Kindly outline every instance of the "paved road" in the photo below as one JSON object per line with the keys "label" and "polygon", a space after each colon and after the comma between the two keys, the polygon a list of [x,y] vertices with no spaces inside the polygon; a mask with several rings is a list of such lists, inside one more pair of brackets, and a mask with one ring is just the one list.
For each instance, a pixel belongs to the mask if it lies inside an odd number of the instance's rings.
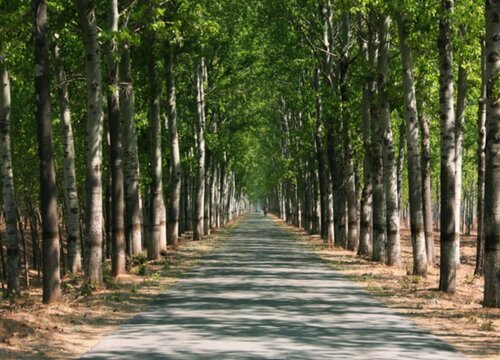
{"label": "paved road", "polygon": [[332,270],[294,241],[274,223],[260,214],[252,214],[234,232],[226,242],[166,293],[160,296],[150,308],[134,317],[114,334],[105,338],[82,358],[87,359],[291,359],[455,359],[465,359],[462,355],[448,345],[418,327],[406,318],[389,309],[370,296],[356,284]]}

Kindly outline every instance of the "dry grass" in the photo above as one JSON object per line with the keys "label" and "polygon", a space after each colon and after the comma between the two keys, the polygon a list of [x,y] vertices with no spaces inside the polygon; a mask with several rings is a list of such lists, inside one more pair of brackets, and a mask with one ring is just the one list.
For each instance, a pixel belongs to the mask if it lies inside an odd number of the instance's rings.
{"label": "dry grass", "polygon": [[188,235],[182,238],[177,250],[170,249],[161,261],[152,262],[136,259],[138,263],[130,274],[113,279],[106,276],[106,289],[90,290],[81,277],[72,277],[66,276],[63,280],[63,300],[58,304],[50,306],[41,304],[41,291],[39,281],[34,281],[31,289],[23,293],[21,297],[15,300],[0,300],[0,359],[67,359],[76,358],[88,350],[98,342],[100,338],[113,332],[119,325],[149,304],[155,297],[177,281],[179,277],[193,266],[205,255],[212,251],[227,235],[230,229],[240,221],[236,221],[226,229],[214,231],[211,235],[202,241],[193,241]]}
{"label": "dry grass", "polygon": [[[480,277],[474,277],[476,244],[474,236],[463,236],[461,244],[461,266],[458,271],[457,294],[450,296],[438,291],[439,275],[439,267],[430,268],[427,278],[412,275],[412,258],[410,234],[407,230],[402,232],[402,255],[403,265],[399,267],[390,267],[357,257],[355,253],[339,248],[329,249],[318,236],[309,236],[303,231],[285,224],[280,220],[274,220],[295,234],[300,241],[334,268],[361,284],[372,294],[387,305],[408,316],[419,325],[427,329],[447,342],[455,346],[472,359],[500,359],[500,309],[484,309],[482,305],[484,280]],[[436,240],[436,250],[439,255],[439,244]],[[435,233],[435,239],[439,239],[439,234]]]}

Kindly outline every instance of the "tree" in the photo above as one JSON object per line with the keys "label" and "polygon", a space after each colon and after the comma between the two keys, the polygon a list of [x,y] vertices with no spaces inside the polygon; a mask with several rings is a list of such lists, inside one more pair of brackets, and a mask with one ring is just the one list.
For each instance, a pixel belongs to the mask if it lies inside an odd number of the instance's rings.
{"label": "tree", "polygon": [[457,266],[460,266],[460,242],[462,219],[461,207],[462,201],[462,175],[463,171],[462,167],[463,159],[463,140],[464,124],[466,112],[468,85],[468,73],[464,59],[460,59],[460,62],[458,70],[457,89],[456,121],[455,124],[455,173],[455,228],[457,245],[455,248],[455,259]]}
{"label": "tree", "polygon": [[393,137],[390,121],[390,111],[387,88],[389,79],[388,75],[390,36],[390,28],[391,21],[389,16],[381,16],[379,20],[380,38],[378,68],[378,98],[380,129],[381,140],[383,145],[383,165],[387,223],[387,265],[401,265],[400,242],[400,225],[397,180],[397,168],[394,148]]}
{"label": "tree", "polygon": [[378,61],[378,47],[379,40],[373,27],[370,32],[369,47],[369,55],[370,69],[372,73],[369,80],[371,96],[370,112],[371,124],[371,162],[372,166],[371,171],[373,191],[373,203],[372,207],[373,221],[373,247],[372,260],[381,262],[385,262],[387,237],[386,228],[386,213],[384,183],[383,151],[382,144],[382,139],[380,127],[380,113],[378,105],[376,102],[377,92],[377,84],[375,75]]}
{"label": "tree", "polygon": [[340,74],[339,78],[340,84],[340,96],[342,104],[341,109],[342,115],[343,143],[345,179],[345,189],[347,196],[348,229],[347,248],[352,251],[357,250],[359,243],[358,222],[359,218],[358,213],[356,193],[356,186],[353,159],[353,152],[351,142],[351,137],[350,124],[351,124],[349,104],[348,70],[350,61],[349,57],[350,35],[350,14],[346,12],[342,15],[341,32],[342,41],[341,43]]}
{"label": "tree", "polygon": [[200,57],[196,65],[197,102],[197,121],[196,126],[197,150],[198,160],[196,186],[195,203],[195,210],[193,228],[194,229],[193,236],[194,240],[201,240],[204,233],[204,208],[205,202],[204,198],[205,192],[205,180],[206,166],[205,161],[206,157],[205,142],[205,87],[206,69],[204,57]]}
{"label": "tree", "polygon": [[485,193],[489,195],[485,197],[484,223],[485,229],[485,255],[484,274],[485,278],[484,299],[484,306],[499,308],[500,304],[500,204],[500,107],[499,79],[500,69],[500,24],[500,0],[486,0],[485,7],[486,30],[485,41],[486,39],[485,52],[486,59],[485,76],[487,85],[486,100],[486,146],[485,159],[486,163],[485,182]]}
{"label": "tree", "polygon": [[161,133],[160,102],[160,89],[155,52],[155,43],[154,34],[149,34],[150,47],[153,51],[149,58],[148,65],[149,94],[148,92],[149,106],[150,136],[151,136],[151,174],[150,197],[150,233],[147,244],[148,259],[155,260],[160,258],[160,251],[162,246],[161,229],[161,213],[164,208],[163,202],[162,183],[162,168]]}
{"label": "tree", "polygon": [[485,157],[486,135],[486,90],[485,67],[486,63],[485,54],[485,42],[482,38],[481,43],[481,91],[480,98],[478,102],[477,127],[478,131],[477,142],[477,212],[477,240],[476,263],[474,274],[477,275],[484,275],[484,247],[485,243],[484,234],[484,220],[485,182]]}
{"label": "tree", "polygon": [[100,57],[100,50],[95,10],[95,0],[74,0],[82,33],[82,37],[85,47],[85,62],[87,85],[87,144],[86,167],[86,223],[85,246],[86,256],[85,272],[87,280],[100,287],[103,283],[102,254],[103,233],[102,190],[101,168],[102,162],[102,135],[103,129],[102,96]]}
{"label": "tree", "polygon": [[65,204],[67,227],[67,266],[70,272],[75,273],[81,271],[81,266],[82,258],[80,240],[80,212],[78,200],[77,182],[75,170],[75,153],[73,129],[72,124],[68,88],[66,75],[61,62],[57,40],[58,36],[54,36],[53,52],[58,85],[58,97],[63,136],[64,156],[64,184]]}
{"label": "tree", "polygon": [[[14,185],[14,180],[11,150],[11,95],[9,74],[7,70],[4,56],[2,55],[0,59],[1,91],[0,103],[1,107],[0,122],[0,151],[2,178],[3,209],[5,214],[6,226],[7,264],[6,270],[7,276],[7,293],[14,295],[19,293],[19,272],[20,274],[19,247],[17,229],[17,220],[16,211],[17,207],[15,198]],[[2,47],[0,42],[0,50],[4,50]]]}
{"label": "tree", "polygon": [[422,182],[422,190],[424,219],[426,250],[428,264],[432,266],[436,264],[436,259],[434,245],[433,221],[432,206],[431,183],[431,167],[430,160],[431,162],[430,145],[429,122],[428,116],[424,113],[419,115],[419,125],[421,133],[421,160]]}
{"label": "tree", "polygon": [[179,138],[177,128],[176,92],[174,70],[174,60],[173,51],[169,43],[166,43],[165,67],[166,69],[166,79],[168,99],[167,103],[168,119],[168,127],[170,142],[170,150],[171,154],[168,190],[169,188],[168,199],[168,205],[167,242],[176,248],[178,242],[181,187],[181,166],[179,146]]}
{"label": "tree", "polygon": [[[363,171],[363,188],[361,197],[360,214],[360,239],[358,252],[360,256],[371,256],[372,252],[372,192],[371,159],[371,127],[370,106],[372,94],[370,87],[369,75],[365,74],[363,86],[362,101],[362,116],[363,120],[362,127],[363,142],[364,148]],[[360,34],[359,38],[361,55],[364,66],[369,69],[370,63],[366,30],[366,25],[364,21],[360,21]]]}
{"label": "tree", "polygon": [[33,0],[35,55],[35,85],[36,111],[38,142],[39,146],[38,151],[40,163],[40,184],[42,228],[43,262],[43,303],[50,303],[59,301],[61,297],[60,276],[60,248],[57,207],[57,200],[56,183],[53,153],[52,128],[51,119],[49,65],[49,47],[47,33],[47,5],[45,0]]}
{"label": "tree", "polygon": [[124,180],[125,202],[125,229],[129,256],[141,253],[142,249],[142,219],[141,215],[142,211],[140,192],[139,175],[139,156],[137,142],[136,128],[134,120],[134,105],[135,101],[133,81],[131,71],[130,44],[127,40],[121,44],[120,55],[119,75],[120,83],[120,115],[122,120],[123,140],[123,164]]}
{"label": "tree", "polygon": [[427,276],[427,256],[425,243],[422,188],[420,163],[418,145],[419,138],[417,105],[414,81],[413,59],[412,50],[408,42],[408,37],[406,19],[403,18],[398,20],[399,36],[403,68],[403,89],[405,110],[406,134],[408,157],[408,171],[411,226],[411,233],[413,249],[413,274]]}
{"label": "tree", "polygon": [[[112,270],[113,276],[118,276],[125,273],[125,240],[124,217],[124,184],[122,160],[122,129],[120,116],[119,91],[119,71],[118,48],[115,38],[111,38],[108,44],[108,89],[107,93],[108,109],[108,119],[110,139],[111,194],[112,209],[111,212],[111,219],[112,237]],[[119,14],[118,11],[118,0],[113,0],[110,2],[109,17],[109,26],[110,36],[114,37],[118,31]]]}
{"label": "tree", "polygon": [[441,228],[440,235],[441,247],[440,290],[447,293],[454,293],[456,286],[456,270],[457,266],[455,252],[458,245],[455,228],[455,155],[455,122],[453,68],[453,53],[451,41],[452,27],[451,19],[454,7],[454,0],[441,0],[441,15],[439,27],[438,49],[439,53],[440,74],[439,78],[440,90],[441,145],[441,209],[440,224]]}

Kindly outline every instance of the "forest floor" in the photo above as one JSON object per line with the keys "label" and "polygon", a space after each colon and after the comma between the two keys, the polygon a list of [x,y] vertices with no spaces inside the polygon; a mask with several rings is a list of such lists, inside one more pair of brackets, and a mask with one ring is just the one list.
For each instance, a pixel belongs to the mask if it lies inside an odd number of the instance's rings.
{"label": "forest floor", "polygon": [[34,272],[29,291],[23,291],[21,296],[14,300],[0,299],[0,359],[67,359],[76,358],[92,347],[104,336],[113,333],[121,323],[143,309],[147,305],[158,295],[177,282],[180,276],[197,264],[200,258],[211,252],[220,242],[226,239],[232,228],[241,221],[237,220],[224,229],[216,230],[202,241],[192,241],[191,235],[183,236],[177,250],[170,249],[161,261],[149,262],[143,257],[134,257],[135,265],[131,273],[115,279],[110,278],[109,263],[105,273],[106,289],[90,289],[84,282],[81,276],[65,276],[62,281],[63,299],[60,303],[50,306],[42,305],[41,282]]}
{"label": "forest floor", "polygon": [[[312,236],[275,218],[273,219],[295,234],[299,240],[333,267],[362,285],[373,295],[388,306],[408,316],[416,323],[457,348],[471,359],[500,360],[500,309],[486,309],[482,307],[484,281],[482,277],[474,276],[476,249],[475,236],[461,236],[461,264],[457,276],[457,291],[455,295],[448,295],[438,291],[439,277],[439,267],[429,268],[429,275],[425,278],[412,275],[412,254],[410,234],[409,230],[402,230],[402,267],[390,267],[358,257],[355,253],[341,248],[329,249],[317,235]],[[435,233],[436,252],[439,260],[439,233]]]}

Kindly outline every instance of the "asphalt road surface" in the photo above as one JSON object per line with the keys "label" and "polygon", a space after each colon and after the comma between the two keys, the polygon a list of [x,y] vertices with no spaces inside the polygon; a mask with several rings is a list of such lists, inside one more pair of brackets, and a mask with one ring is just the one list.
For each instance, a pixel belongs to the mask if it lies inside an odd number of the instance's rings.
{"label": "asphalt road surface", "polygon": [[246,218],[225,242],[165,293],[159,296],[155,303],[120,327],[117,332],[105,338],[82,359],[283,359],[422,359],[457,360],[466,358],[450,346],[382,304],[353,282],[325,265],[322,260],[310,253],[270,219],[258,212]]}

